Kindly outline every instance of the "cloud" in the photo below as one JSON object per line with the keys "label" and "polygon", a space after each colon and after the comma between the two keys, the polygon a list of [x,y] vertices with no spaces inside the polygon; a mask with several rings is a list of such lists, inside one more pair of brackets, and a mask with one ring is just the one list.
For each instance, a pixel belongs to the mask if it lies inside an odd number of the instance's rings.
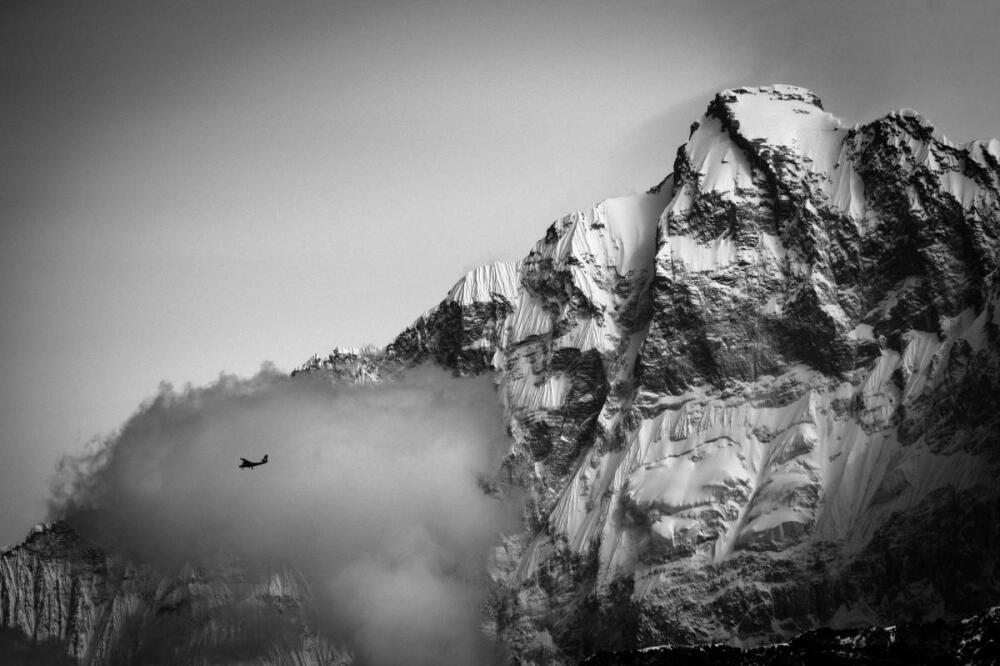
{"label": "cloud", "polygon": [[[143,561],[172,570],[186,563],[208,563],[221,552],[234,554],[249,565],[267,571],[290,566],[309,578],[327,629],[336,640],[345,641],[368,663],[474,663],[485,658],[479,609],[485,598],[487,554],[499,531],[513,527],[512,507],[484,493],[480,479],[494,471],[509,445],[492,384],[487,378],[454,378],[431,368],[412,371],[398,381],[368,386],[338,385],[310,376],[290,378],[266,368],[250,380],[224,377],[210,386],[176,391],[166,385],[125,424],[121,431],[88,456],[66,460],[53,510],[83,533]],[[252,470],[236,469],[240,457],[258,459],[266,453],[270,463]]]}

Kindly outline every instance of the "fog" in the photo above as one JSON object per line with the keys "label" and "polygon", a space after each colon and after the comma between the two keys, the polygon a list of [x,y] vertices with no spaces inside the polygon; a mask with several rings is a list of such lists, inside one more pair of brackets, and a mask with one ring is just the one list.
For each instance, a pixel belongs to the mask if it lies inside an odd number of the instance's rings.
{"label": "fog", "polygon": [[[480,480],[496,468],[508,445],[494,388],[488,378],[454,378],[437,370],[419,369],[396,381],[371,386],[335,385],[315,377],[288,377],[266,367],[251,380],[226,376],[210,386],[176,390],[164,384],[155,398],[142,406],[116,434],[83,456],[64,460],[52,511],[93,539],[172,572],[185,563],[206,564],[221,552],[236,555],[252,569],[294,568],[310,580],[324,626],[334,640],[347,643],[364,663],[478,663],[485,658],[486,643],[480,630],[487,557],[497,533],[514,525],[511,505],[485,493]],[[267,453],[270,462],[255,469],[237,469],[240,457],[257,460]]]}

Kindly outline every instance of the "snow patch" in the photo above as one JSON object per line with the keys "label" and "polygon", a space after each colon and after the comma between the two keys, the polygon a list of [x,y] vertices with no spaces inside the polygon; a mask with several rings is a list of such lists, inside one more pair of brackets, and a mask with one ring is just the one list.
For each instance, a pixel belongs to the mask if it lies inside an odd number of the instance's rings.
{"label": "snow patch", "polygon": [[727,237],[720,237],[707,244],[701,243],[687,236],[668,236],[667,241],[669,248],[671,260],[683,266],[689,272],[703,272],[722,268],[735,262],[737,255],[737,245],[733,240]]}

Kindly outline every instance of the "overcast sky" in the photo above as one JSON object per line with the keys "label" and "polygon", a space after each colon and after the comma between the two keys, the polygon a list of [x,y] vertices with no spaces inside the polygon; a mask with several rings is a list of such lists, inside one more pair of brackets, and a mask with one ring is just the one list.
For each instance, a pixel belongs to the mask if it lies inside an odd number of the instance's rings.
{"label": "overcast sky", "polygon": [[918,109],[955,141],[1000,135],[1000,52],[996,40],[1000,3],[994,2],[597,2],[437,2],[71,1],[12,0],[0,8],[0,460],[0,544],[16,541],[43,516],[47,477],[57,457],[118,426],[162,381],[203,384],[225,370],[247,376],[269,359],[285,370],[334,345],[385,344],[476,264],[522,256],[555,218],[604,198],[646,190],[670,171],[676,149],[713,94],[724,87],[782,82],[808,86],[841,118],[862,122],[904,105]]}

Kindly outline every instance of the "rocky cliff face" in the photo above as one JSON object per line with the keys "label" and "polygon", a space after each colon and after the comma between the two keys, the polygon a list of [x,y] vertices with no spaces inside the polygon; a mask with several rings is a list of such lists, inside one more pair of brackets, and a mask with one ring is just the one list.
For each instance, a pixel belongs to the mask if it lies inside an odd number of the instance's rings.
{"label": "rocky cliff face", "polygon": [[[839,627],[968,615],[1000,601],[999,367],[1000,141],[953,145],[913,111],[900,111],[864,125],[847,128],[803,88],[777,86],[720,92],[677,153],[672,174],[645,195],[608,200],[555,222],[522,261],[477,268],[384,349],[316,356],[296,372],[319,372],[341,381],[378,381],[407,365],[430,361],[462,373],[493,372],[514,444],[494,481],[529,490],[524,532],[506,537],[495,550],[492,625],[520,663],[571,662],[595,652],[647,645],[724,642],[747,646],[783,639],[820,625]],[[3,607],[29,604],[28,578],[7,575],[8,563],[26,557],[26,545],[4,554]],[[95,628],[55,632],[78,657],[99,644]],[[0,622],[35,636],[37,624],[5,609]],[[53,558],[33,555],[36,569]]]}
{"label": "rocky cliff face", "polygon": [[24,664],[55,663],[58,652],[81,664],[271,663],[297,666],[350,663],[349,655],[334,647],[318,633],[310,595],[302,578],[290,570],[255,577],[234,558],[222,558],[211,568],[186,567],[175,577],[167,577],[150,567],[134,565],[118,554],[109,554],[81,538],[65,524],[38,527],[22,544],[0,555],[0,627],[17,632],[0,653],[4,660],[21,655]]}

